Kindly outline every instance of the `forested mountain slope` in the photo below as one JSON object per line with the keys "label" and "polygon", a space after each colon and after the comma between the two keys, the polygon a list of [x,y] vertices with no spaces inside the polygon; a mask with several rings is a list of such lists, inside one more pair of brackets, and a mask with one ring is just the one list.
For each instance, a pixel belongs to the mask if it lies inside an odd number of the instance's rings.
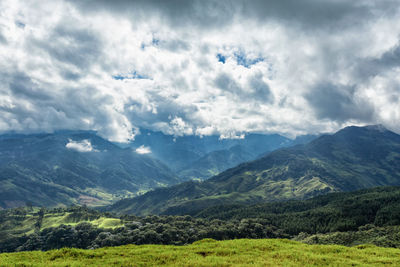
{"label": "forested mountain slope", "polygon": [[75,203],[93,205],[109,203],[114,199],[134,195],[139,192],[153,188],[178,183],[178,178],[161,162],[143,155],[139,155],[132,149],[123,149],[90,132],[81,131],[77,132],[64,131],[53,134],[14,135],[4,135],[0,137],[0,208],[6,208],[27,205],[46,206],[69,205]]}
{"label": "forested mountain slope", "polygon": [[122,200],[111,206],[110,210],[126,213],[143,214],[159,213],[174,214],[194,213],[209,206],[228,203],[243,203],[247,204],[265,201],[272,201],[294,199],[302,199],[330,192],[343,191],[349,191],[376,186],[391,185],[400,185],[400,136],[380,126],[373,126],[359,127],[352,126],[343,129],[332,135],[324,135],[307,144],[276,150],[257,160],[239,165],[203,182],[187,182],[174,186],[155,190],[135,198]]}

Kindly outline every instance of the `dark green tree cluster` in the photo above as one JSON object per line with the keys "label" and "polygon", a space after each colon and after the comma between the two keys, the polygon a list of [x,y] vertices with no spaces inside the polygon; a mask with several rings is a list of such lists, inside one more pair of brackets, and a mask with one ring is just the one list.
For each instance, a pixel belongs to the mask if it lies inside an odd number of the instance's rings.
{"label": "dark green tree cluster", "polygon": [[354,192],[329,194],[302,201],[291,201],[259,204],[250,206],[240,205],[229,205],[210,207],[197,214],[196,217],[211,219],[231,220],[234,219],[239,220],[245,218],[261,218],[265,220],[275,227],[282,230],[286,234],[293,236],[302,232],[310,234],[334,232],[357,231],[359,227],[369,224],[380,226],[400,225],[400,187],[379,187]]}
{"label": "dark green tree cluster", "polygon": [[34,250],[44,250],[55,249],[64,247],[93,248],[131,244],[170,244],[179,245],[188,244],[206,238],[211,238],[219,240],[242,238],[268,238],[289,237],[276,228],[269,225],[262,219],[243,219],[239,221],[235,220],[229,221],[200,219],[187,216],[150,216],[142,218],[127,216],[121,218],[126,226],[113,229],[107,229],[97,228],[89,223],[81,223],[75,226],[64,225],[54,228],[47,228],[28,236],[14,237],[0,241],[0,251],[4,252]]}
{"label": "dark green tree cluster", "polygon": [[372,225],[366,225],[361,227],[356,231],[337,232],[321,234],[321,233],[311,235],[306,233],[301,233],[294,238],[295,240],[303,242],[309,244],[335,244],[339,245],[352,246],[366,244],[372,244],[378,246],[385,247],[389,247],[400,248],[400,226],[391,226],[379,227]]}

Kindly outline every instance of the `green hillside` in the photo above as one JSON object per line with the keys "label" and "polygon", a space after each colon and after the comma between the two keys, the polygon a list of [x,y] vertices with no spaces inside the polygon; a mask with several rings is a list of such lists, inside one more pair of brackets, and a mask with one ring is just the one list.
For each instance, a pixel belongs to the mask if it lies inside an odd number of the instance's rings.
{"label": "green hillside", "polygon": [[377,186],[390,185],[400,185],[400,136],[379,126],[368,126],[366,127],[348,127],[332,135],[322,136],[307,144],[276,150],[257,160],[239,165],[203,182],[188,182],[167,188],[158,189],[135,198],[122,200],[111,206],[109,210],[124,213],[131,213],[140,215],[151,214],[193,214],[207,207],[223,204],[249,204],[258,202],[308,198],[330,192],[349,191]]}
{"label": "green hillside", "polygon": [[[378,187],[351,192],[330,193],[305,200],[297,200],[263,203],[252,205],[220,205],[207,208],[196,214],[191,214],[197,217],[211,219],[218,219],[225,220],[251,218],[263,218],[282,223],[276,225],[282,228],[283,224],[287,225],[292,225],[300,229],[303,224],[313,221],[314,216],[320,225],[327,229],[319,229],[315,226],[308,226],[307,229],[314,228],[317,232],[335,231],[339,230],[337,224],[344,224],[345,221],[348,228],[343,230],[353,230],[362,225],[370,223],[377,225],[400,225],[400,187]],[[324,219],[325,225],[320,219]],[[332,229],[329,224],[333,225]]]}
{"label": "green hillside", "polygon": [[227,205],[211,207],[193,216],[174,216],[168,215],[139,217],[132,215],[123,215],[119,217],[109,213],[104,213],[83,207],[58,208],[54,209],[20,208],[0,211],[0,252],[8,252],[30,250],[47,250],[65,247],[92,248],[130,244],[170,244],[179,245],[188,244],[206,238],[220,240],[246,238],[290,238],[312,244],[337,244],[351,246],[369,243],[380,246],[400,248],[400,187],[381,187],[354,192],[329,194],[302,201],[298,200],[259,204],[250,206],[240,205]]}
{"label": "green hillside", "polygon": [[108,214],[101,213],[95,210],[82,207],[74,207],[49,209],[34,207],[19,208],[0,211],[0,243],[12,237],[19,237],[33,234],[44,229],[58,227],[62,225],[75,226],[81,223],[89,223],[95,227],[102,228],[112,228],[124,226],[119,218]]}
{"label": "green hillside", "polygon": [[[0,136],[0,208],[6,208],[22,206],[27,204],[47,207],[76,204],[97,205],[103,205],[124,197],[134,196],[156,187],[177,184],[180,180],[164,165],[158,161],[136,153],[131,149],[123,149],[107,141],[91,132],[62,132],[53,134],[19,135]],[[87,151],[80,151],[67,146],[71,143],[78,147],[83,145]]]}
{"label": "green hillside", "polygon": [[267,239],[255,240],[244,239],[225,241],[217,241],[206,239],[187,246],[155,245],[143,245],[139,246],[131,245],[110,248],[104,248],[93,250],[71,249],[66,248],[44,252],[38,251],[0,254],[0,262],[2,266],[128,266],[400,266],[400,249],[381,248],[370,245],[364,245],[350,248],[336,245],[308,245],[293,241],[285,240],[271,240]]}

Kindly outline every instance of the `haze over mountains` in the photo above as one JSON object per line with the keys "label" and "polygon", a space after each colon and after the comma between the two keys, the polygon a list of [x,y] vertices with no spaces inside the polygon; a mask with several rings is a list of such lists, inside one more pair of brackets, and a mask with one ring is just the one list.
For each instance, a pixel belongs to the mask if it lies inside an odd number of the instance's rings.
{"label": "haze over mountains", "polygon": [[187,182],[167,188],[158,189],[132,199],[121,200],[108,209],[122,213],[147,214],[192,214],[213,205],[239,203],[243,204],[290,199],[302,199],[330,192],[341,191],[349,191],[376,186],[389,185],[400,185],[400,135],[379,126],[347,127],[332,135],[324,135],[307,144],[276,150],[257,160],[239,165],[203,182]]}
{"label": "haze over mountains", "polygon": [[91,131],[60,131],[53,134],[33,134],[29,135],[15,134],[0,135],[0,208],[6,208],[26,205],[53,206],[77,204],[96,205],[108,204],[122,198],[131,197],[155,188],[176,184],[185,180],[207,178],[239,163],[256,158],[261,153],[265,153],[298,141],[289,139],[279,135],[257,135],[253,134],[243,139],[220,139],[216,136],[196,137],[175,137],[156,132],[143,130],[134,142],[123,148],[100,137]]}
{"label": "haze over mountains", "polygon": [[279,148],[307,142],[315,138],[317,135],[308,135],[300,136],[293,140],[277,134],[248,134],[237,138],[229,139],[223,139],[219,136],[214,135],[208,136],[184,136],[178,137],[148,130],[142,128],[141,134],[136,136],[134,141],[128,145],[136,149],[144,149],[143,152],[147,152],[149,156],[153,157],[160,160],[168,166],[182,178],[186,180],[193,179],[205,179],[217,174],[240,163],[255,159],[261,155]]}
{"label": "haze over mountains", "polygon": [[15,135],[5,135],[0,137],[0,207],[4,208],[22,206],[27,204],[39,206],[50,206],[80,204],[96,205],[109,203],[116,198],[132,195],[157,187],[175,184],[181,181],[170,169],[159,161],[144,155],[139,155],[129,148],[123,149],[98,136],[92,132],[86,132],[66,131],[53,134]]}

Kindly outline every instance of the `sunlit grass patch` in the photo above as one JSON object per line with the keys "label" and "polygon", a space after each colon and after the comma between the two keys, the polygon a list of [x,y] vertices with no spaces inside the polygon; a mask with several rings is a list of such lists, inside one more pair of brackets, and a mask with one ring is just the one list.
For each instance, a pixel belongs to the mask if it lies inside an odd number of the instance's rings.
{"label": "sunlit grass patch", "polygon": [[335,245],[309,245],[289,240],[275,239],[260,239],[256,240],[246,239],[222,241],[207,239],[184,246],[160,245],[129,245],[117,247],[111,247],[89,250],[66,248],[44,252],[35,251],[31,252],[7,253],[0,254],[0,266],[133,266],[400,266],[400,249],[376,247],[372,245],[366,245],[354,247],[347,247]]}

